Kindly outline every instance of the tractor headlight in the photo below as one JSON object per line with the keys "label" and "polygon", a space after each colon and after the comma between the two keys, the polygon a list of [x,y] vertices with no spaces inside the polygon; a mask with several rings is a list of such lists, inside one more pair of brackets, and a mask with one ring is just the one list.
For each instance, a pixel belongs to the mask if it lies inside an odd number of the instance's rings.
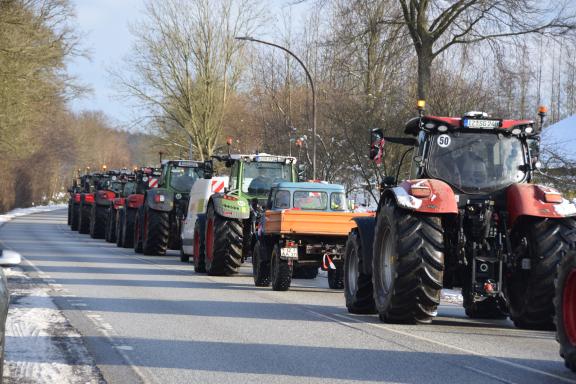
{"label": "tractor headlight", "polygon": [[442,132],[447,132],[448,128],[448,127],[444,125],[439,125],[437,129],[438,131],[444,133]]}
{"label": "tractor headlight", "polygon": [[525,128],[525,133],[530,134],[534,132],[534,131],[533,127],[529,126]]}

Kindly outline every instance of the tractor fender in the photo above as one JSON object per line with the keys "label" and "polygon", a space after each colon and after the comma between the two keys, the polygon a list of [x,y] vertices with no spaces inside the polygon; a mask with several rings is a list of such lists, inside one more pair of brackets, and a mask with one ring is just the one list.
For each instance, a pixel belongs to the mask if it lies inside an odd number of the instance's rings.
{"label": "tractor fender", "polygon": [[163,188],[155,188],[147,191],[145,199],[145,204],[150,208],[159,211],[169,212],[173,210],[174,204],[174,194],[173,192]]}
{"label": "tractor fender", "polygon": [[[560,192],[553,188],[532,184],[514,184],[507,188],[507,204],[509,215],[509,220],[510,226],[514,225],[515,221],[522,216],[527,216],[547,218],[563,218],[576,216],[576,205],[561,196]],[[549,202],[551,201],[559,201],[557,202]]]}
{"label": "tractor fender", "polygon": [[103,206],[108,206],[112,205],[112,201],[115,197],[116,196],[114,192],[104,190],[100,190],[95,193],[95,201],[96,205]]}
{"label": "tractor fender", "polygon": [[95,200],[95,198],[94,193],[82,193],[80,197],[82,203],[84,203],[84,205],[89,204],[93,204]]}
{"label": "tractor fender", "polygon": [[376,221],[375,217],[357,217],[353,219],[356,224],[362,251],[362,255],[361,256],[363,261],[362,265],[363,269],[361,272],[368,275],[372,275],[372,265],[373,245]]}
{"label": "tractor fender", "polygon": [[[384,198],[389,197],[394,199],[398,207],[421,213],[444,214],[458,214],[458,209],[457,198],[451,187],[446,183],[440,180],[430,179],[416,179],[412,180],[406,180],[396,187],[390,188],[384,192]],[[423,193],[419,198],[417,192]]]}
{"label": "tractor fender", "polygon": [[209,204],[212,203],[215,211],[218,215],[229,218],[241,220],[250,219],[250,206],[247,199],[239,197],[234,196],[230,196],[222,194],[215,194],[211,196]]}
{"label": "tractor fender", "polygon": [[126,204],[128,208],[138,208],[143,205],[144,201],[144,195],[142,194],[131,194],[133,195],[129,195],[126,199]]}

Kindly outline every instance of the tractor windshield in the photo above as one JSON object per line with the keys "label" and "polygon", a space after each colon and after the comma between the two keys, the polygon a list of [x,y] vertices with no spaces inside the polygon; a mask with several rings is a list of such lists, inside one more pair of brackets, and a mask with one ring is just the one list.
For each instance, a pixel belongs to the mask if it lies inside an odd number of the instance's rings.
{"label": "tractor windshield", "polygon": [[202,169],[193,167],[187,167],[173,166],[171,169],[170,186],[177,191],[183,193],[189,193],[194,183],[198,178],[203,177]]}
{"label": "tractor windshield", "polygon": [[266,195],[270,190],[273,183],[284,181],[292,181],[292,169],[291,164],[267,162],[250,162],[243,165],[243,175],[242,192],[254,195]]}
{"label": "tractor windshield", "polygon": [[487,193],[502,189],[514,183],[521,182],[526,178],[524,149],[521,141],[517,137],[492,133],[468,133],[456,132],[435,135],[431,137],[427,166],[427,172],[431,177],[443,180],[457,189],[464,193]]}

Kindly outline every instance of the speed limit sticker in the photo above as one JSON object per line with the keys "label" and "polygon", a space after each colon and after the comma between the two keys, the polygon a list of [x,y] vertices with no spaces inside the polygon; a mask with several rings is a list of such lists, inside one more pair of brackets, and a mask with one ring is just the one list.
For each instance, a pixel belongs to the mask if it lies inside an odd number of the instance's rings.
{"label": "speed limit sticker", "polygon": [[449,135],[443,134],[437,137],[437,143],[440,147],[444,148],[449,146],[451,142],[451,138]]}

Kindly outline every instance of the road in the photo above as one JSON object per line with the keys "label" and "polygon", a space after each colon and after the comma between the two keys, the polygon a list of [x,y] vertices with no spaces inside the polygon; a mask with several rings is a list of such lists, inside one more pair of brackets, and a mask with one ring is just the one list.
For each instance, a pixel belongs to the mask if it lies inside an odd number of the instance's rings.
{"label": "road", "polygon": [[[576,383],[576,376],[565,369],[559,355],[553,332],[516,330],[508,321],[470,321],[459,306],[442,304],[433,325],[416,326],[383,324],[374,316],[357,316],[346,313],[342,291],[329,291],[326,279],[297,280],[289,292],[275,292],[268,288],[254,288],[248,264],[237,277],[216,277],[194,274],[192,266],[181,264],[175,252],[165,257],[148,257],[69,231],[64,210],[19,217],[0,228],[0,241],[9,248],[19,251],[24,257],[23,270],[35,284],[50,284],[53,301],[80,334],[104,378],[109,383],[301,383],[387,382],[392,383]],[[8,350],[14,336],[7,339]]]}

